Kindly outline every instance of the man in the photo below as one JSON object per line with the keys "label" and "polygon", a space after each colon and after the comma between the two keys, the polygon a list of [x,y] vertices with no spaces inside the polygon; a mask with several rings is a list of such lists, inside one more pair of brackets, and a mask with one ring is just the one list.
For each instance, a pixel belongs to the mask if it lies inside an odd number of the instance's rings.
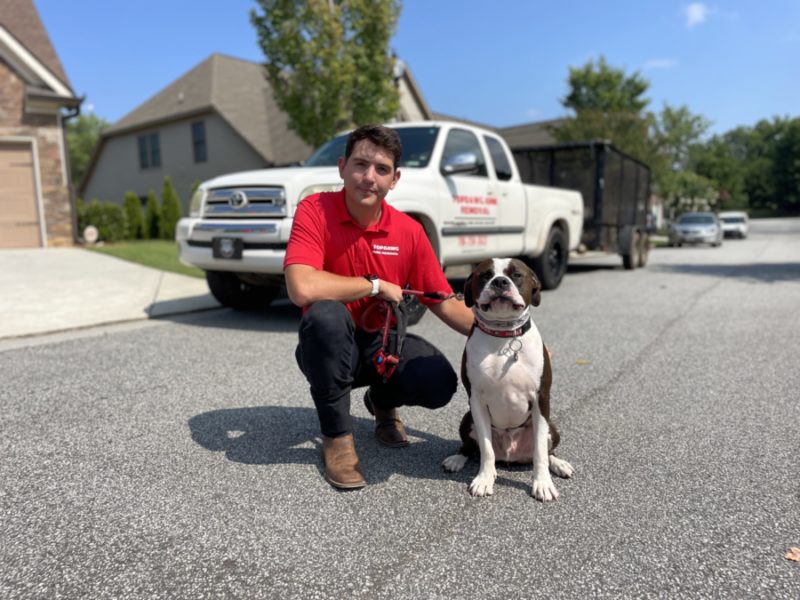
{"label": "man", "polygon": [[[312,195],[302,201],[296,212],[284,264],[288,294],[293,303],[303,308],[296,358],[309,383],[321,425],[326,480],[337,488],[352,489],[366,486],[354,445],[350,412],[350,393],[353,387],[370,386],[363,399],[367,408],[376,418],[376,438],[389,447],[408,446],[408,439],[397,409],[401,404],[438,408],[447,404],[457,389],[457,377],[447,359],[427,341],[410,334],[406,337],[397,369],[386,381],[376,371],[372,359],[382,344],[382,313],[374,306],[383,301],[401,303],[404,285],[416,290],[452,292],[421,225],[385,203],[385,195],[396,186],[400,177],[398,165],[403,147],[394,129],[369,124],[350,133],[344,156],[337,162],[344,185],[342,191]],[[475,317],[462,301],[450,298],[443,301],[423,300],[437,317],[458,332],[468,336]]]}

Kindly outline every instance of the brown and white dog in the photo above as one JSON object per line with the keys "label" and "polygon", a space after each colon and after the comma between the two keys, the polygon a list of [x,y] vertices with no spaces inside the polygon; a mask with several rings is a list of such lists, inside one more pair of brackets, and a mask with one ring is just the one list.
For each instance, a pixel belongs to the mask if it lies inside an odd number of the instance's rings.
{"label": "brown and white dog", "polygon": [[535,274],[520,260],[495,258],[480,263],[466,280],[464,292],[465,304],[473,310],[476,320],[463,352],[461,374],[469,399],[470,410],[462,420],[459,432],[462,442],[459,452],[443,460],[443,469],[453,472],[461,470],[470,456],[480,457],[480,470],[468,488],[472,496],[492,496],[496,472],[495,462],[533,464],[532,496],[542,501],[556,500],[559,496],[549,472],[565,478],[571,477],[575,471],[569,463],[553,455],[553,449],[559,444],[559,433],[551,421],[549,406],[552,375],[549,356],[530,314],[531,307],[539,306],[541,286]]}

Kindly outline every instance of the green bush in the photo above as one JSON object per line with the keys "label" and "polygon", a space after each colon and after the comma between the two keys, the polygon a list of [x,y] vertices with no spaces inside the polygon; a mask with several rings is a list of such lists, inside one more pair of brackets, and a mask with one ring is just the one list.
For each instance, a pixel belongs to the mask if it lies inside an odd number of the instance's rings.
{"label": "green bush", "polygon": [[161,213],[155,192],[152,189],[148,194],[145,212],[145,229],[144,234],[146,239],[159,239],[160,227]]}
{"label": "green bush", "polygon": [[142,213],[140,200],[134,191],[127,191],[124,197],[124,210],[126,218],[126,239],[132,240],[144,238],[144,218]]}
{"label": "green bush", "polygon": [[87,204],[80,198],[76,198],[75,206],[77,222],[78,232],[81,237],[85,228],[88,224],[87,217]]}
{"label": "green bush", "polygon": [[125,213],[122,207],[116,204],[108,202],[101,202],[94,198],[86,207],[86,224],[95,226],[98,230],[100,240],[111,243],[124,239],[126,234],[126,218]]}
{"label": "green bush", "polygon": [[170,240],[174,239],[176,226],[178,221],[182,217],[180,201],[169,176],[165,176],[162,191],[161,218],[159,225],[160,229],[160,238]]}

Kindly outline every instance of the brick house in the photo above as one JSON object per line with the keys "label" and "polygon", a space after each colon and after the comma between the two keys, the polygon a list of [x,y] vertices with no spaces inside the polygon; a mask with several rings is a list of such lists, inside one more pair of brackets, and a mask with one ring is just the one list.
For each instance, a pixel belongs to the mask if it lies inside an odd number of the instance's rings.
{"label": "brick house", "polygon": [[75,237],[75,224],[66,143],[64,135],[64,119],[78,113],[82,98],[76,97],[32,0],[0,0],[0,248],[44,247],[73,244]]}

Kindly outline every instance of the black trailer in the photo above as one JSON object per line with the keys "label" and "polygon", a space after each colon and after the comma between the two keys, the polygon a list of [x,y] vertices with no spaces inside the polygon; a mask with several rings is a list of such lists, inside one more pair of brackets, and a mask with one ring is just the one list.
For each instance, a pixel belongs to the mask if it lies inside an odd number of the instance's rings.
{"label": "black trailer", "polygon": [[647,165],[623,153],[608,141],[592,141],[512,149],[522,179],[525,183],[578,190],[582,195],[584,204],[584,220],[580,251],[594,250],[617,253],[622,256],[625,268],[632,269],[646,265],[649,252],[650,216],[652,212],[650,193],[650,170]]}

